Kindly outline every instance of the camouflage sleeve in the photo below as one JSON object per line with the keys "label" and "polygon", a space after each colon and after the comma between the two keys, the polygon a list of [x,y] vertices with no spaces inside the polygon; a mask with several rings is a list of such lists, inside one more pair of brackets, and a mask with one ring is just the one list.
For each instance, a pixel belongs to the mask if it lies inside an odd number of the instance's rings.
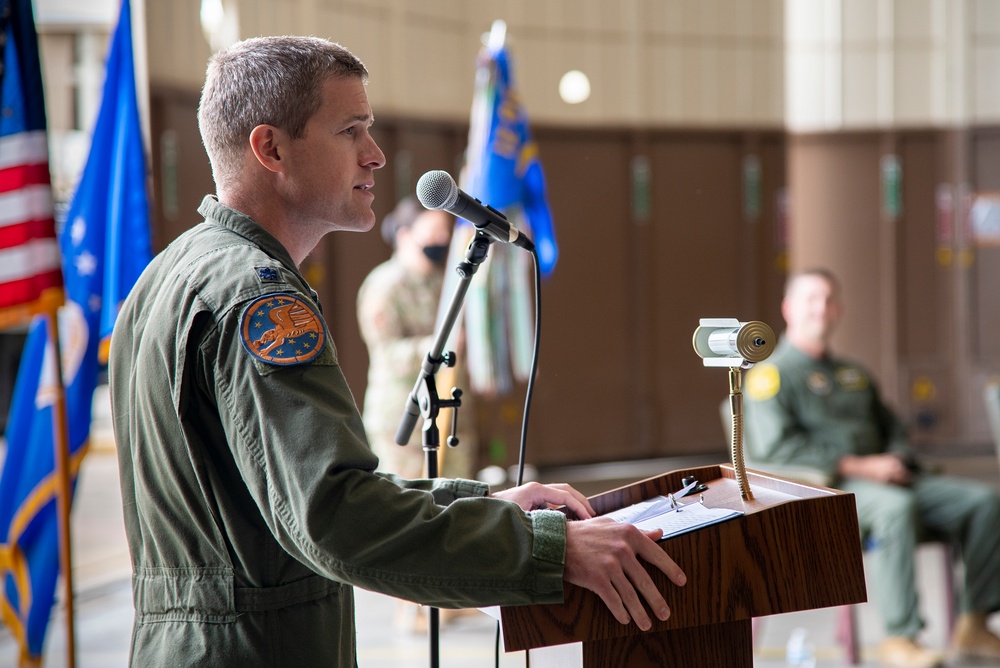
{"label": "camouflage sleeve", "polygon": [[363,338],[370,351],[379,350],[387,364],[395,368],[407,369],[418,368],[433,344],[433,335],[408,336],[404,324],[402,314],[405,304],[400,303],[399,293],[394,283],[378,273],[374,272],[365,281],[359,291],[357,308],[359,327]]}

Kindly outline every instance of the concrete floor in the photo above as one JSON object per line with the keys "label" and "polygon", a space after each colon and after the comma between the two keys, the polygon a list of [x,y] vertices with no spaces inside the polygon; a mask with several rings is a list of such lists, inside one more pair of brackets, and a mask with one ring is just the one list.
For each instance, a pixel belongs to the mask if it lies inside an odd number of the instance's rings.
{"label": "concrete floor", "polygon": [[[73,531],[76,632],[76,665],[80,668],[114,668],[126,665],[133,614],[130,585],[130,568],[122,520],[116,458],[105,433],[98,424],[94,450],[83,462],[72,519]],[[416,668],[429,665],[428,637],[396,628],[397,602],[387,597],[359,590],[356,597],[360,668]],[[758,628],[755,668],[777,668],[785,665],[785,646],[794,629],[804,628],[816,651],[817,667],[846,665],[842,650],[833,639],[837,612],[831,608],[764,618]],[[478,612],[445,625],[439,638],[442,668],[485,668],[494,666],[495,621]],[[724,454],[714,461],[682,458],[643,463],[568,468],[542,472],[542,480],[571,482],[586,493],[594,493],[657,473],[725,460]],[[928,625],[922,636],[926,645],[944,649],[947,645],[941,549],[921,547],[918,557],[921,603]],[[873,602],[855,606],[864,666],[877,666],[872,654],[884,635]],[[983,480],[1000,487],[996,457],[964,456],[941,461],[948,472]],[[50,624],[43,666],[47,668],[66,666],[66,632],[62,606],[57,606]],[[16,665],[16,643],[0,625],[0,668]],[[526,666],[524,653],[502,654],[500,664],[504,668]],[[990,622],[1000,624],[1000,615]]]}

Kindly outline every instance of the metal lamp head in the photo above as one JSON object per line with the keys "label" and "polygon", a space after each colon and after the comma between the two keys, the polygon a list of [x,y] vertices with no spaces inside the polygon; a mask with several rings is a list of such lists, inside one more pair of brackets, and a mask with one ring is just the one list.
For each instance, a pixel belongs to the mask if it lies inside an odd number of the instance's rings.
{"label": "metal lamp head", "polygon": [[693,345],[696,352],[703,360],[704,367],[736,367],[747,368],[767,358],[773,351],[776,343],[774,333],[766,323],[759,321],[750,321],[743,323],[733,318],[704,318],[699,320],[699,326],[695,331],[693,337]]}

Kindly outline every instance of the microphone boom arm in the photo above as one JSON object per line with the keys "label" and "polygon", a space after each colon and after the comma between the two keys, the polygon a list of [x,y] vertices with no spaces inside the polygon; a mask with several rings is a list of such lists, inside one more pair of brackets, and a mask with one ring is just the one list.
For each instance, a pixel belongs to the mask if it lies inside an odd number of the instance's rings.
{"label": "microphone boom arm", "polygon": [[[427,353],[412,391],[407,398],[400,424],[396,433],[395,442],[402,446],[407,445],[419,415],[424,417],[424,449],[437,449],[439,442],[437,434],[436,419],[440,408],[452,406],[456,408],[461,405],[461,390],[450,400],[441,400],[438,395],[434,378],[443,363],[451,367],[455,361],[454,353],[445,353],[444,349],[460,313],[473,276],[487,256],[492,238],[482,230],[478,230],[466,250],[466,260],[457,265],[456,270],[460,277],[446,314],[439,324],[431,350]],[[429,470],[428,477],[436,477],[436,473]],[[428,457],[428,468],[433,465]],[[437,465],[435,456],[433,464]]]}

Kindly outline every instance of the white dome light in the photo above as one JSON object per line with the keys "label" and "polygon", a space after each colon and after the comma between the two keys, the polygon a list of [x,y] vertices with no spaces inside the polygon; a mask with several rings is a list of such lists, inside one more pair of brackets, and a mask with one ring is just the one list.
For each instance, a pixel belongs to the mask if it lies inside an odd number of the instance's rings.
{"label": "white dome light", "polygon": [[578,70],[572,70],[565,73],[562,77],[559,84],[559,93],[562,100],[568,104],[578,104],[584,102],[589,98],[591,90],[589,79],[586,74]]}

